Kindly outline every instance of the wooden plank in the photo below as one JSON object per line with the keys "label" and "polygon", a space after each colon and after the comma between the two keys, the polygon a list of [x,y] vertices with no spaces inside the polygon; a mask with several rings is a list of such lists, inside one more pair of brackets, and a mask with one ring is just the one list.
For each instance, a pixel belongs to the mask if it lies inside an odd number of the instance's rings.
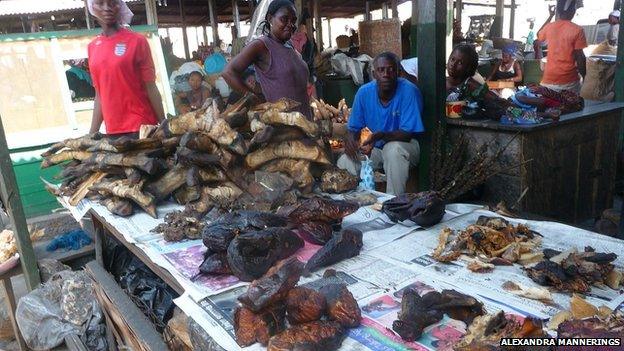
{"label": "wooden plank", "polygon": [[595,139],[587,143],[583,143],[578,146],[578,183],[576,188],[574,222],[577,223],[585,219],[594,218],[599,215],[596,210],[602,206],[593,202],[595,190],[598,186],[594,170],[594,165],[598,158],[596,150],[598,134]]}
{"label": "wooden plank", "polygon": [[[158,276],[162,279],[181,296],[184,292],[183,287],[179,284],[172,274],[152,261],[141,249],[137,248],[134,244],[128,243],[120,232],[101,217],[95,211],[91,210],[90,213],[92,217],[93,223],[96,233],[100,227],[101,229],[102,236],[107,235],[111,235],[129,250],[141,261],[145,264]],[[96,257],[97,255],[97,248],[98,246],[96,242]]]}
{"label": "wooden plank", "polygon": [[423,101],[428,102],[424,105],[423,122],[425,126],[426,134],[420,139],[421,157],[419,165],[419,185],[422,190],[429,188],[429,160],[431,149],[430,134],[438,119],[444,118],[446,87],[445,81],[446,53],[446,34],[447,0],[418,0],[418,28],[417,39],[418,45],[417,49],[419,62],[428,62],[419,66],[419,84],[420,90],[423,95]]}
{"label": "wooden plank", "polygon": [[1,284],[6,298],[6,306],[8,309],[9,318],[20,350],[24,351],[28,350],[25,341],[22,336],[18,325],[16,320],[15,313],[17,305],[15,299],[13,288],[11,281],[11,276],[5,276],[2,280]]}
{"label": "wooden plank", "polygon": [[2,201],[9,216],[15,236],[17,247],[21,257],[20,261],[28,290],[31,291],[39,286],[40,282],[40,278],[36,260],[30,239],[30,235],[27,224],[12,163],[1,117],[0,118],[0,194]]}
{"label": "wooden plank", "polygon": [[[126,324],[140,345],[149,350],[156,351],[168,351],[168,348],[160,335],[149,320],[118,285],[110,274],[103,269],[97,262],[93,261],[86,265],[86,272],[93,278],[96,283],[96,289],[100,288],[110,301],[110,304],[104,302],[103,306],[109,306],[117,310],[115,314],[123,318],[123,322]],[[100,293],[97,298],[100,299]]]}

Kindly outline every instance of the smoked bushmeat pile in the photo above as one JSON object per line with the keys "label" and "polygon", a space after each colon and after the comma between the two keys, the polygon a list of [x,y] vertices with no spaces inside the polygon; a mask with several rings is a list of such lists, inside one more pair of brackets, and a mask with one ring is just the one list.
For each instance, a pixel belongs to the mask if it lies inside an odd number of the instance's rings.
{"label": "smoked bushmeat pile", "polygon": [[237,343],[244,348],[258,342],[273,351],[282,350],[337,350],[346,336],[347,329],[359,326],[361,318],[361,311],[355,299],[344,284],[327,284],[316,290],[301,286],[296,286],[304,269],[303,263],[292,257],[279,262],[264,275],[250,284],[247,291],[238,298],[241,305],[235,310],[234,325]]}
{"label": "smoked bushmeat pile", "polygon": [[281,208],[277,214],[258,211],[241,210],[231,212],[204,226],[201,232],[204,245],[208,248],[204,261],[200,267],[200,272],[206,274],[233,274],[245,282],[261,277],[275,262],[288,257],[304,246],[304,240],[317,245],[325,245],[312,256],[305,268],[309,272],[357,255],[362,247],[362,232],[346,229],[334,234],[333,226],[340,227],[342,218],[356,211],[358,205],[348,202],[315,197],[299,201],[294,205]]}
{"label": "smoked bushmeat pile", "polygon": [[[541,235],[522,224],[514,225],[510,223],[505,219],[500,217],[494,217],[480,216],[476,223],[457,233],[449,228],[444,228],[440,233],[438,246],[433,253],[433,258],[441,262],[450,262],[456,260],[463,254],[472,257],[484,257],[482,264],[511,265],[514,263],[527,264],[535,263],[543,258],[542,252],[536,251],[541,244]],[[475,261],[472,266],[473,270],[478,270],[480,265]]]}
{"label": "smoked bushmeat pile", "polygon": [[586,293],[591,290],[592,285],[601,286],[607,285],[614,289],[618,288],[621,278],[617,278],[617,282],[614,281],[614,275],[619,274],[614,270],[615,266],[611,263],[617,259],[616,253],[597,253],[592,247],[586,247],[583,252],[577,252],[575,249],[564,252],[548,249],[544,250],[544,259],[535,265],[525,269],[525,271],[530,278],[539,285],[553,287],[556,291]]}
{"label": "smoked bushmeat pile", "polygon": [[[331,124],[326,121],[311,122],[298,112],[289,112],[298,105],[289,99],[252,106],[252,97],[246,96],[224,111],[219,111],[216,105],[166,120],[159,127],[143,126],[140,139],[133,139],[128,137],[110,138],[97,133],[57,143],[43,154],[42,168],[63,164],[63,170],[57,177],[61,182],[60,187],[47,186],[56,195],[70,197],[70,203],[75,205],[85,197],[99,201],[116,215],[127,216],[134,214],[136,205],[153,217],[157,217],[156,205],[171,197],[177,202],[186,206],[184,211],[169,214],[164,225],[159,226],[158,231],[164,233],[167,240],[178,240],[198,237],[202,225],[197,221],[213,208],[236,208],[260,201],[267,204],[265,209],[282,205],[281,200],[297,198],[291,192],[309,193],[317,179],[337,179],[329,174],[341,174],[332,165],[324,147],[327,136],[331,134]],[[279,199],[272,198],[271,192],[256,181],[258,172],[281,175],[290,182],[290,189]],[[338,192],[351,190],[358,183],[345,178],[344,186],[326,188]],[[329,172],[325,178],[322,172]]]}

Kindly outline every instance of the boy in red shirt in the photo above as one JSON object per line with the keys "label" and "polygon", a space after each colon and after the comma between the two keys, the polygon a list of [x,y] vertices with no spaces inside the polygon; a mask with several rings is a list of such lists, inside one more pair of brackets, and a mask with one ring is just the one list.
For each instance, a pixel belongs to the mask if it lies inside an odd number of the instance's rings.
{"label": "boy in red shirt", "polygon": [[88,46],[89,65],[96,92],[94,109],[90,133],[97,132],[104,121],[107,135],[137,134],[141,125],[154,125],[165,119],[161,96],[155,84],[155,69],[146,37],[122,27],[130,22],[132,14],[123,0],[88,0],[88,9],[102,27],[103,33],[94,39]]}

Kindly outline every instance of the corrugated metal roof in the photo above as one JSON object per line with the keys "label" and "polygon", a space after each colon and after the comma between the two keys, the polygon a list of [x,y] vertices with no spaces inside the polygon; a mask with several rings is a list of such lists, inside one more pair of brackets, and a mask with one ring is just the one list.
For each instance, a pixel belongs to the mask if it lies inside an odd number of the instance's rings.
{"label": "corrugated metal roof", "polygon": [[[0,16],[10,16],[32,14],[36,14],[51,13],[61,11],[74,10],[84,8],[84,0],[0,0]],[[126,2],[138,2],[142,0],[123,0]]]}

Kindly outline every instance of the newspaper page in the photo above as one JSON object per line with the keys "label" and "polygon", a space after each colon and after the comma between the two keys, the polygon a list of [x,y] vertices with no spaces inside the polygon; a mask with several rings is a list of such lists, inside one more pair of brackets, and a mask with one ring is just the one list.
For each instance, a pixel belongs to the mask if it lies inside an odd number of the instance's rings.
{"label": "newspaper page", "polygon": [[[527,276],[520,266],[499,266],[491,273],[474,273],[466,268],[468,261],[461,259],[451,263],[439,263],[430,256],[437,244],[439,232],[445,226],[455,230],[461,230],[476,222],[477,218],[482,215],[491,216],[499,216],[495,213],[479,210],[440,224],[428,230],[421,230],[370,252],[375,257],[397,261],[416,271],[438,276],[450,284],[458,287],[474,289],[480,296],[506,305],[524,315],[531,315],[541,318],[547,318],[564,309],[568,309],[571,295],[553,292],[553,303],[546,303],[513,295],[501,288],[505,282],[510,281],[529,287],[538,285]],[[556,223],[540,222],[511,219],[507,219],[514,224],[523,223],[544,236],[542,247],[556,249],[562,251],[576,246],[581,250],[586,246],[591,246],[602,252],[623,252],[624,248],[623,242],[580,229]],[[615,310],[624,300],[624,296],[614,289],[593,287],[586,297],[589,302],[598,306],[604,305]],[[621,257],[614,263],[620,270],[622,266]]]}

